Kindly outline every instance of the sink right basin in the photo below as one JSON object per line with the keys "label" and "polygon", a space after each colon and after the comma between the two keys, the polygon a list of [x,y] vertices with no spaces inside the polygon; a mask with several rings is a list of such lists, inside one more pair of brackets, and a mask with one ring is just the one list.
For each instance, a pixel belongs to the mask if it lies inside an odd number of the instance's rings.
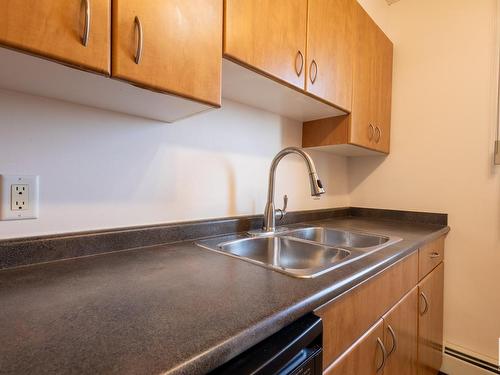
{"label": "sink right basin", "polygon": [[368,234],[349,231],[322,227],[309,227],[290,231],[285,234],[288,237],[292,237],[323,244],[329,246],[348,248],[354,248],[363,249],[372,247],[382,245],[388,242],[390,238],[386,236],[381,236],[372,234]]}

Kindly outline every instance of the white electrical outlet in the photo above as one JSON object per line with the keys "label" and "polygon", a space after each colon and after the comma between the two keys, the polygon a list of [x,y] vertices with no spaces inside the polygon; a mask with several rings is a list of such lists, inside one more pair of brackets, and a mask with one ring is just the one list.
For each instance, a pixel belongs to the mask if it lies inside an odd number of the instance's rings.
{"label": "white electrical outlet", "polygon": [[11,211],[23,211],[29,209],[29,184],[12,184],[11,187]]}
{"label": "white electrical outlet", "polygon": [[38,218],[39,178],[38,176],[24,176],[2,175],[0,177],[0,220],[18,220]]}

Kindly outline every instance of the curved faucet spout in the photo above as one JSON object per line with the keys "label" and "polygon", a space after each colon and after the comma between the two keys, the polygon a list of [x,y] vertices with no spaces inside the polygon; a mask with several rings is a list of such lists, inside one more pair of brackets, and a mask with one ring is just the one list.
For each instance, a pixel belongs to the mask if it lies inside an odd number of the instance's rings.
{"label": "curved faucet spout", "polygon": [[264,223],[263,230],[266,232],[275,232],[275,218],[276,212],[274,202],[275,178],[277,166],[284,157],[289,154],[296,154],[302,157],[308,169],[310,186],[311,188],[311,195],[315,197],[325,193],[323,186],[317,174],[313,160],[305,151],[297,147],[289,147],[280,151],[274,158],[271,164],[269,175],[269,183],[267,203],[264,214]]}

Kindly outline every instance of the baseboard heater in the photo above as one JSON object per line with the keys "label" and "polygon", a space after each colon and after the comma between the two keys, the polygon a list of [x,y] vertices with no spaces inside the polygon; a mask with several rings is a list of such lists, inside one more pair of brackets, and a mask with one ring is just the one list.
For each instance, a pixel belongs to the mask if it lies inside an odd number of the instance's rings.
{"label": "baseboard heater", "polygon": [[494,374],[500,374],[500,367],[491,363],[485,361],[469,355],[450,348],[445,346],[445,353],[448,355],[470,364],[478,367],[484,370],[486,370]]}

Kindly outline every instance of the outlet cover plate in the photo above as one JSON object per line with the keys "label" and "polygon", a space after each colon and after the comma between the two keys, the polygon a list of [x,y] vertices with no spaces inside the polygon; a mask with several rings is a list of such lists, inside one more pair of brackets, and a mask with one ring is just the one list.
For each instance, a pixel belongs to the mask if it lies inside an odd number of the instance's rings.
{"label": "outlet cover plate", "polygon": [[[15,220],[34,219],[38,218],[39,212],[38,206],[39,196],[39,176],[6,175],[0,175],[0,220]],[[12,185],[26,185],[28,190],[27,204],[25,209],[19,210],[13,210],[12,201]]]}

